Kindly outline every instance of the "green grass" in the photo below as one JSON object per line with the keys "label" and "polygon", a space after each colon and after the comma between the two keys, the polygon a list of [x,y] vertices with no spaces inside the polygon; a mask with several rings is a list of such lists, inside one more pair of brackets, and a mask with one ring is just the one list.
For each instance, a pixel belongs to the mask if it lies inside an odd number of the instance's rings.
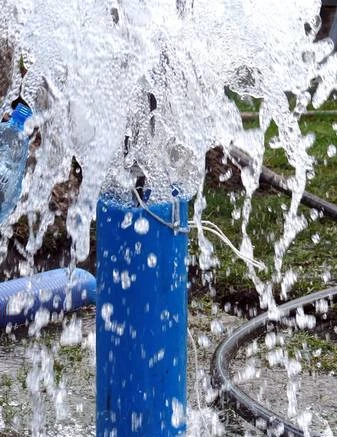
{"label": "green grass", "polygon": [[322,339],[311,333],[305,332],[296,332],[286,345],[290,357],[296,357],[299,351],[302,358],[301,362],[303,367],[309,370],[321,370],[331,372],[337,372],[337,345],[329,341]]}
{"label": "green grass", "polygon": [[[298,275],[298,280],[291,295],[303,295],[326,286],[323,276],[329,270],[331,277],[329,283],[337,282],[337,278],[334,274],[337,266],[337,224],[329,219],[311,220],[309,212],[306,207],[301,207],[309,222],[309,226],[297,236],[284,258],[284,270],[293,269]],[[271,279],[273,271],[274,249],[273,242],[279,238],[283,229],[283,211],[280,205],[289,205],[289,200],[285,195],[269,194],[257,195],[253,198],[253,209],[248,230],[254,246],[255,258],[263,261],[269,268],[260,275],[263,280]],[[220,293],[225,289],[246,290],[254,287],[251,281],[247,276],[247,268],[241,260],[236,260],[230,249],[212,237],[210,237],[215,246],[215,250],[220,262],[220,267],[217,272],[217,287]],[[233,208],[226,191],[214,190],[209,189],[207,195],[208,206],[204,215],[218,224],[234,244],[239,248],[241,241],[241,220],[234,220],[231,215]],[[315,244],[311,237],[318,233],[320,237],[319,243]],[[242,198],[238,198],[236,209],[242,204]],[[279,290],[276,286],[276,295]]]}
{"label": "green grass", "polygon": [[[289,338],[289,333],[284,333],[284,344],[282,347],[289,357],[300,361],[302,368],[310,372],[337,372],[337,344],[329,340],[322,338],[313,332],[303,331],[295,331]],[[269,367],[269,363],[266,357],[268,350],[265,341],[265,335],[262,335],[258,340],[259,345],[257,355],[263,362],[264,366]],[[277,345],[278,349],[281,346]]]}
{"label": "green grass", "polygon": [[[309,208],[301,205],[300,212],[304,214],[308,222],[308,227],[298,235],[285,256],[283,271],[292,269],[298,274],[298,280],[290,294],[292,297],[309,293],[337,283],[337,223],[330,219],[323,218],[313,221],[311,217]],[[249,226],[249,233],[252,240],[256,259],[261,259],[268,267],[267,271],[261,274],[261,279],[272,279],[274,252],[273,242],[279,238],[283,230],[283,222],[284,208],[289,207],[289,197],[272,190],[256,193],[253,198],[253,209]],[[337,136],[331,125],[337,120],[329,116],[305,118],[299,123],[303,134],[311,132],[315,133],[316,139],[312,148],[309,152],[315,159],[315,177],[308,182],[307,190],[326,200],[337,204],[337,157],[328,158],[327,154],[327,147],[331,144],[337,144]],[[241,219],[235,221],[232,216],[233,209],[241,209],[243,202],[243,193],[235,192],[236,200],[235,205],[231,202],[229,194],[225,186],[218,188],[206,187],[207,208],[203,217],[218,224],[235,245],[239,248],[241,240]],[[220,262],[216,277],[218,294],[227,295],[232,290],[251,290],[253,285],[247,274],[246,266],[232,254],[231,250],[215,239],[210,237]],[[293,174],[293,169],[290,167],[283,151],[270,149],[267,144],[273,136],[277,135],[277,126],[273,123],[266,134],[266,150],[264,164],[279,174],[288,175]],[[252,120],[244,124],[247,129],[257,126],[257,121]],[[330,109],[337,109],[337,101],[329,101],[326,106]],[[247,103],[241,101],[240,110],[247,110]],[[317,234],[320,238],[317,245],[311,238]],[[253,102],[251,110],[255,110],[260,102]],[[331,277],[326,284],[326,272],[330,272]],[[274,295],[278,295],[279,289],[276,285]]]}

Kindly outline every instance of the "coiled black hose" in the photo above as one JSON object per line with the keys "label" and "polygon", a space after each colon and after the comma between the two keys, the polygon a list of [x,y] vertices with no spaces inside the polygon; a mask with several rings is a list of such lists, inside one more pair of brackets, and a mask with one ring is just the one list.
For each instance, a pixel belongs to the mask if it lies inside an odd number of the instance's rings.
{"label": "coiled black hose", "polygon": [[[261,423],[265,425],[262,430],[270,436],[293,437],[304,437],[303,431],[298,428],[287,420],[264,407],[248,395],[234,384],[231,378],[229,368],[231,359],[235,356],[238,349],[250,339],[256,337],[259,333],[264,331],[266,324],[269,320],[268,313],[263,313],[235,330],[230,336],[219,344],[213,356],[211,364],[211,368],[212,386],[219,390],[218,405],[221,409],[225,404],[230,405],[246,420],[254,424],[257,428],[261,429]],[[279,307],[281,318],[287,316],[298,307],[304,307],[309,305],[320,299],[332,298],[337,295],[337,287],[333,287],[328,289],[323,290],[295,299],[284,304]]]}

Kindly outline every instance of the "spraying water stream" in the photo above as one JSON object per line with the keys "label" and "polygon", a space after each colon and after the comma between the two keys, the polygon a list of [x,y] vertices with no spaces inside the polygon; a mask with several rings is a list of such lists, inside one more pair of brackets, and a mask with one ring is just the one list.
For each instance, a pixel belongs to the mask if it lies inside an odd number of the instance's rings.
{"label": "spraying water stream", "polygon": [[[274,297],[274,286],[280,283],[285,297],[295,280],[291,271],[284,271],[282,260],[294,238],[308,225],[306,219],[298,210],[307,179],[314,171],[314,159],[307,153],[315,140],[314,134],[303,135],[298,123],[310,103],[318,108],[337,86],[337,57],[331,40],[314,41],[320,26],[320,0],[196,0],[80,0],[25,0],[18,4],[13,0],[0,0],[1,11],[0,24],[0,116],[11,112],[11,103],[20,96],[31,108],[34,115],[26,124],[26,133],[41,136],[41,145],[35,150],[36,166],[26,170],[20,203],[6,222],[1,224],[1,257],[6,257],[7,244],[13,233],[13,225],[25,214],[28,219],[30,233],[25,252],[29,274],[34,272],[33,256],[41,246],[46,229],[55,222],[56,212],[50,208],[51,193],[55,185],[68,179],[74,156],[82,169],[82,181],[67,213],[67,230],[72,240],[72,268],[87,257],[90,249],[89,233],[99,193],[112,193],[122,204],[131,205],[134,201],[133,189],[141,182],[143,193],[149,193],[148,204],[173,200],[174,194],[188,200],[195,196],[193,224],[197,229],[201,254],[199,260],[201,268],[206,269],[216,266],[217,260],[212,245],[204,234],[202,216],[206,203],[203,192],[205,155],[213,147],[221,145],[227,157],[233,145],[250,156],[252,165],[243,169],[241,174],[245,195],[242,211],[242,239],[240,251],[260,298],[261,308],[269,310],[270,319],[279,319],[279,313]],[[248,229],[253,195],[257,189],[265,150],[265,134],[271,123],[276,123],[278,134],[268,146],[283,149],[293,172],[286,182],[292,193],[290,205],[284,216],[283,233],[275,244],[274,266],[265,281],[254,263],[254,249]],[[245,130],[238,107],[226,94],[227,88],[243,97],[250,96],[261,100],[258,128]],[[33,435],[44,435],[42,423],[38,414],[33,421]],[[30,386],[34,407],[39,412],[41,399],[36,387]],[[62,394],[44,380],[57,405]],[[35,368],[41,368],[43,349],[36,354]],[[295,108],[289,107],[289,92],[295,97]],[[314,79],[318,84],[313,93],[308,92]]]}

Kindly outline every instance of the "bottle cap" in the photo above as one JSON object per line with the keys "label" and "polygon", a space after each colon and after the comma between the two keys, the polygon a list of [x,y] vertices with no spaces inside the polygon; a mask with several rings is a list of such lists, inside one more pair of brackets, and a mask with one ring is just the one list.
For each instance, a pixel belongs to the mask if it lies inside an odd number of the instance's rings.
{"label": "bottle cap", "polygon": [[23,130],[24,124],[27,118],[29,118],[32,114],[32,112],[29,107],[20,103],[19,103],[14,110],[12,114],[11,123],[15,125],[18,129]]}

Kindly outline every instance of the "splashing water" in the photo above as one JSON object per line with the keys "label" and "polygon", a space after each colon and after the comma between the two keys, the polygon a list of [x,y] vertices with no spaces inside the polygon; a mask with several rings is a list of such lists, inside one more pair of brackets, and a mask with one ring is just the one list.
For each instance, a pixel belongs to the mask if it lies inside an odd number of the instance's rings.
{"label": "splashing water", "polygon": [[[96,201],[100,191],[112,190],[125,202],[131,202],[131,188],[139,174],[144,175],[153,202],[170,199],[173,185],[178,184],[182,196],[189,198],[203,185],[205,151],[219,143],[227,151],[233,143],[254,157],[253,167],[242,172],[247,198],[243,212],[243,251],[251,252],[246,226],[249,218],[251,195],[256,188],[264,150],[264,134],[272,119],[278,125],[279,135],[272,147],[283,147],[296,174],[287,182],[293,191],[291,206],[286,217],[284,237],[276,244],[275,272],[280,275],[282,257],[294,236],[304,225],[303,218],[297,216],[297,208],[312,161],[305,151],[313,144],[313,136],[302,137],[297,121],[311,99],[306,91],[314,77],[330,77],[322,81],[313,99],[318,106],[336,85],[331,78],[336,56],[331,56],[324,66],[320,63],[334,47],[330,41],[313,42],[319,26],[320,1],[270,1],[221,1],[175,2],[170,0],[146,2],[136,1],[82,1],[66,2],[27,0],[18,5],[11,1],[2,1],[1,36],[1,53],[5,53],[2,84],[2,113],[9,109],[11,101],[20,94],[34,110],[35,116],[27,129],[37,126],[40,130],[42,138],[33,175],[27,174],[24,187],[27,196],[11,219],[11,224],[21,214],[28,214],[32,229],[27,251],[33,254],[41,245],[44,232],[54,219],[54,214],[49,208],[50,193],[55,184],[67,179],[73,155],[82,166],[83,180],[79,192],[68,213],[67,225],[78,260],[84,259],[89,252],[88,230],[95,213]],[[260,111],[260,129],[244,132],[238,108],[225,96],[225,85],[241,95],[249,95],[263,99]],[[291,112],[284,91],[290,91],[297,96],[297,107]],[[22,79],[19,64],[24,63],[27,72]]]}
{"label": "splashing water", "polygon": [[[318,108],[337,86],[337,56],[330,40],[314,41],[320,26],[320,0],[197,0],[100,0],[24,0],[18,5],[15,0],[0,0],[0,105],[1,115],[10,111],[11,102],[21,95],[35,113],[26,125],[27,134],[38,128],[42,142],[35,153],[35,169],[27,169],[20,203],[7,222],[1,226],[1,257],[5,256],[8,241],[13,232],[12,227],[22,215],[27,215],[31,234],[25,252],[32,267],[32,258],[42,244],[44,234],[55,219],[55,212],[49,206],[51,192],[56,184],[67,180],[74,156],[82,169],[83,179],[68,211],[67,230],[72,239],[73,262],[85,259],[89,252],[89,227],[94,218],[97,199],[101,192],[112,192],[122,203],[131,204],[133,200],[132,190],[141,178],[145,180],[143,190],[150,192],[149,203],[172,200],[172,191],[178,190],[180,196],[189,199],[196,194],[194,223],[197,227],[201,251],[200,263],[204,269],[216,263],[212,245],[203,235],[202,212],[207,204],[203,194],[205,154],[213,146],[222,145],[226,157],[234,145],[251,157],[252,165],[243,169],[241,175],[246,197],[242,211],[242,241],[240,250],[248,260],[255,257],[248,230],[252,196],[258,187],[265,147],[265,134],[272,121],[277,125],[278,135],[268,145],[284,150],[294,174],[286,180],[292,194],[290,206],[285,214],[283,234],[275,244],[274,271],[271,281],[263,282],[256,267],[247,261],[248,272],[260,296],[261,306],[269,310],[271,319],[279,317],[273,294],[273,285],[280,282],[284,296],[296,280],[294,272],[282,273],[282,260],[292,241],[307,224],[305,218],[297,212],[308,175],[313,172],[314,159],[307,154],[314,141],[314,134],[302,135],[298,122],[310,103]],[[262,100],[259,112],[260,128],[244,130],[239,109],[226,95],[227,88],[242,96],[251,96]],[[134,225],[140,234],[146,232],[146,223],[133,223],[129,216],[124,226]],[[295,107],[290,109],[286,91],[296,97]],[[317,88],[312,97],[308,91],[314,79],[319,79]],[[126,271],[123,278],[126,288],[131,279]],[[155,253],[147,261],[155,266]]]}

